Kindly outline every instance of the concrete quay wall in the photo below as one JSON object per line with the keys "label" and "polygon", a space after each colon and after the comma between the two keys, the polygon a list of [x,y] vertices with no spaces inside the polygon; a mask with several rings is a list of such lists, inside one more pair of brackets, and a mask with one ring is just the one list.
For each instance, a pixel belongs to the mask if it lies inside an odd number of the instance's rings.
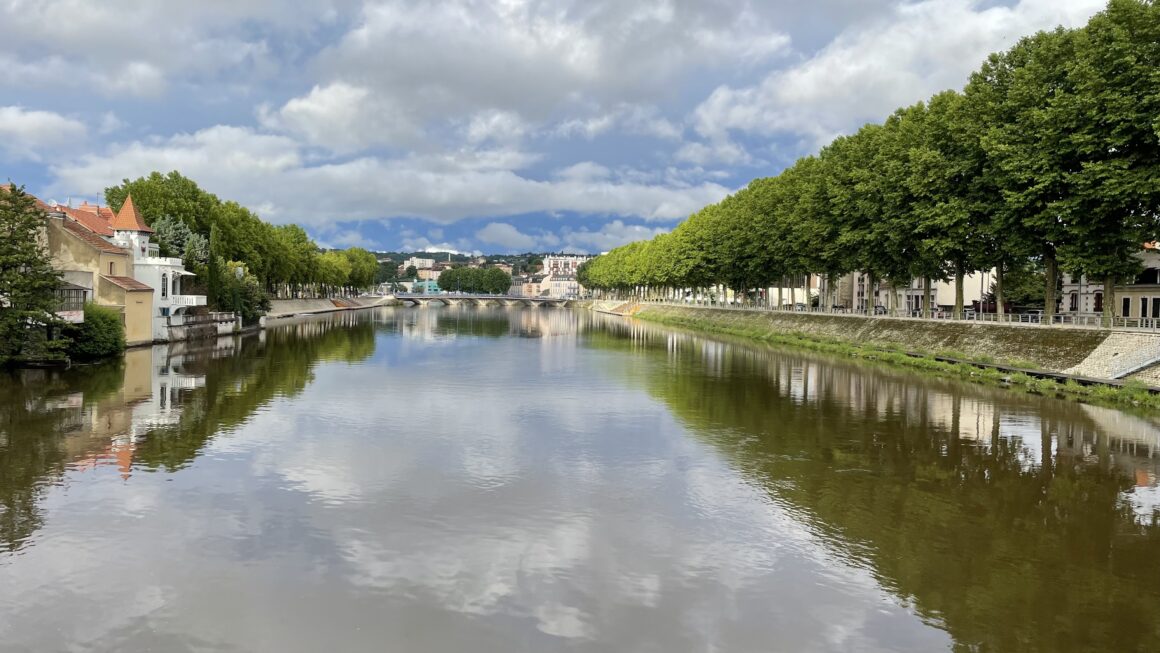
{"label": "concrete quay wall", "polygon": [[1041,370],[1112,379],[1115,366],[1109,362],[1143,348],[1154,348],[1160,356],[1160,334],[1146,333],[1127,334],[1108,330],[1030,325],[1014,325],[967,321],[924,321],[884,317],[741,310],[642,304],[630,311],[638,317],[691,328],[703,328],[741,335],[746,334],[774,333],[840,341],[858,345],[898,346],[907,350],[934,353],[954,352],[973,358],[987,358],[999,362],[1029,364]]}

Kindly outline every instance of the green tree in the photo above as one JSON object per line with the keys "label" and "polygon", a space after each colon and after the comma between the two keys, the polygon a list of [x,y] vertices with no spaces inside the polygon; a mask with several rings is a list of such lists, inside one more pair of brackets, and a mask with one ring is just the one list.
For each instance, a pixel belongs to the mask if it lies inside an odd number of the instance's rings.
{"label": "green tree", "polygon": [[63,334],[71,341],[67,348],[70,358],[80,361],[91,361],[111,357],[122,353],[126,348],[125,331],[120,311],[90,302],[84,305],[84,323],[66,326]]}
{"label": "green tree", "polygon": [[38,207],[34,198],[26,193],[23,187],[11,185],[0,189],[0,365],[18,358],[45,355],[51,347],[45,338],[59,323],[54,314],[57,307],[56,291],[60,284],[60,275],[52,268],[48,253],[41,244],[40,236],[47,218]]}
{"label": "green tree", "polygon": [[1060,245],[1060,254],[1070,270],[1104,281],[1104,316],[1111,319],[1116,307],[1114,293],[1116,282],[1134,278],[1141,266],[1137,255],[1145,242],[1155,241],[1160,234],[1160,94],[1160,4],[1135,0],[1112,0],[1106,11],[1096,15],[1085,28],[1074,33],[1072,56],[1064,61],[1068,81],[1066,93],[1056,91],[1046,106],[1046,122],[1057,126],[1065,193],[1053,203],[1067,229],[1067,241]]}

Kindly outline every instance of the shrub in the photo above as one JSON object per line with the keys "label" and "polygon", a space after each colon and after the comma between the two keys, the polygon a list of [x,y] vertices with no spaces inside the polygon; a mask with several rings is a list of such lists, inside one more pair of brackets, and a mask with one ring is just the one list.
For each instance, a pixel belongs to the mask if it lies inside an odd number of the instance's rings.
{"label": "shrub", "polygon": [[68,355],[75,360],[88,361],[115,356],[125,350],[125,334],[120,313],[113,309],[89,302],[84,307],[84,323],[75,325],[71,325],[65,329],[65,334],[71,341],[67,348]]}

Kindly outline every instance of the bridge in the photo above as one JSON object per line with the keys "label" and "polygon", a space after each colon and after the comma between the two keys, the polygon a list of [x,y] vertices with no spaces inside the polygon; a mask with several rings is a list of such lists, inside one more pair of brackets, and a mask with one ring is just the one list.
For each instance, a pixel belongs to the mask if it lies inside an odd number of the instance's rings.
{"label": "bridge", "polygon": [[397,294],[393,296],[399,301],[419,306],[426,306],[432,303],[441,303],[448,306],[453,306],[463,304],[478,306],[494,305],[501,306],[515,306],[519,305],[535,307],[539,306],[566,307],[571,300],[566,299],[546,297],[524,297],[503,295],[464,294],[458,293],[434,294],[433,295],[419,294]]}

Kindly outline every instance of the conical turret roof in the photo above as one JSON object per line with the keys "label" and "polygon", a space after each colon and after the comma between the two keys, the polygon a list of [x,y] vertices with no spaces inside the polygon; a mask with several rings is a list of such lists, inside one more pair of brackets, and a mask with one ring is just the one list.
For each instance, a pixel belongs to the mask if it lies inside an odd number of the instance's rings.
{"label": "conical turret roof", "polygon": [[123,205],[112,221],[111,226],[114,231],[131,231],[153,233],[152,229],[148,227],[133,202],[131,195],[127,195]]}

